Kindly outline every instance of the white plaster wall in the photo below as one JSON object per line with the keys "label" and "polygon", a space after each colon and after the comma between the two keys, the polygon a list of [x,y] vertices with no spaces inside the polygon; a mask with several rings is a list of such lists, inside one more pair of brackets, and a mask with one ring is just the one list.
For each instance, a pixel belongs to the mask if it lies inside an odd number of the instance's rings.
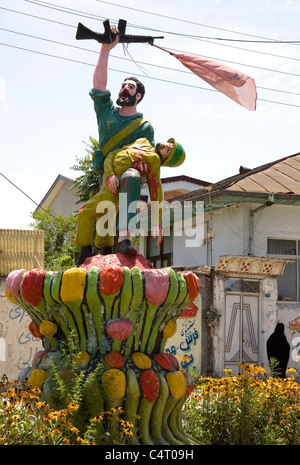
{"label": "white plaster wall", "polygon": [[218,322],[212,330],[211,335],[212,339],[213,361],[213,373],[219,376],[225,375],[224,374],[223,370],[224,366],[224,325],[225,303],[224,281],[224,277],[221,275],[215,275],[213,283],[213,303],[216,308],[216,311],[221,315]]}
{"label": "white plaster wall", "polygon": [[33,337],[28,328],[31,321],[30,317],[19,307],[8,300],[5,295],[5,279],[0,279],[0,325],[2,332],[0,330],[0,380],[4,373],[8,376],[9,381],[17,379],[21,370],[32,366],[32,361],[36,352],[42,349],[42,345],[40,340]]}
{"label": "white plaster wall", "polygon": [[[228,207],[213,212],[211,218],[212,229],[214,236],[212,243],[212,265],[215,265],[220,255],[235,254],[237,255],[246,254],[249,247],[249,207],[245,204],[239,204],[241,205]],[[199,247],[187,247],[186,244],[189,238],[184,233],[180,236],[174,238],[173,264],[187,266],[210,265],[210,258],[211,254],[210,247],[210,242],[207,237],[210,227],[210,221],[209,214],[205,213],[204,223],[199,223],[203,229],[204,239]]]}
{"label": "white plaster wall", "polygon": [[254,230],[253,251],[254,255],[265,255],[267,250],[267,238],[284,239],[300,239],[300,206],[278,205],[272,205],[255,214],[254,217]]}
{"label": "white plaster wall", "polygon": [[78,210],[81,205],[76,203],[78,201],[78,197],[75,189],[70,189],[71,184],[64,182],[61,188],[59,193],[50,204],[51,208],[57,213],[61,213],[65,216],[68,216],[73,213],[78,211]]}
{"label": "white plaster wall", "polygon": [[288,366],[288,368],[295,368],[300,374],[300,359],[298,353],[300,356],[300,324],[298,324],[300,317],[300,311],[299,304],[283,302],[278,302],[278,318],[276,322],[280,322],[284,324],[285,328],[284,332],[287,339],[290,345],[290,356]]}
{"label": "white plaster wall", "polygon": [[[219,256],[228,254],[239,255],[247,255],[250,251],[250,211],[261,205],[255,204],[239,204],[236,206],[231,206],[223,208],[212,213],[212,230],[214,234],[214,238],[212,242],[212,264],[215,265]],[[267,238],[290,239],[300,239],[300,206],[276,205],[272,205],[254,214],[253,219],[253,227],[252,254],[258,256],[266,256],[267,252]],[[203,244],[196,249],[190,248],[185,248],[185,237],[178,238],[174,238],[174,265],[182,265],[184,266],[209,264],[209,241],[207,241],[207,235],[209,218],[209,214],[205,213],[205,240]]]}
{"label": "white plaster wall", "polygon": [[260,338],[259,343],[259,355],[260,365],[264,367],[267,371],[269,362],[268,361],[266,347],[267,340],[275,328],[277,321],[278,308],[277,301],[277,278],[268,277],[261,280],[261,289],[260,310],[259,314],[260,318],[259,326],[260,326],[259,334]]}

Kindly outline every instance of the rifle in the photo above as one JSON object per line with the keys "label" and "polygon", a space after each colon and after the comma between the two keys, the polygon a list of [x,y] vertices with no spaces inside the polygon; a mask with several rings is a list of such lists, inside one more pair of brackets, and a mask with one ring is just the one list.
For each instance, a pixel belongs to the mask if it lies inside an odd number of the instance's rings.
{"label": "rifle", "polygon": [[133,35],[125,34],[125,32],[127,21],[120,19],[118,25],[118,34],[116,34],[111,31],[109,20],[108,19],[103,22],[104,28],[104,34],[98,33],[91,30],[85,26],[81,23],[78,23],[78,26],[76,35],[76,39],[79,40],[92,39],[96,40],[100,43],[112,43],[115,39],[117,35],[119,36],[119,43],[149,43],[153,46],[154,39],[162,39],[165,37],[157,37],[147,36]]}

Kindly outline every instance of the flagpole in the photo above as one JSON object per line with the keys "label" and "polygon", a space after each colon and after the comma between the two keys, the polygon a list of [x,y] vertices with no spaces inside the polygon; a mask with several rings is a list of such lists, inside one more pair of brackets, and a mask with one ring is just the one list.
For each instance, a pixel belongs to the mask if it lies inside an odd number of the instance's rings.
{"label": "flagpole", "polygon": [[173,55],[173,53],[164,48],[161,47],[153,43],[149,44],[157,48],[170,54],[171,55]]}

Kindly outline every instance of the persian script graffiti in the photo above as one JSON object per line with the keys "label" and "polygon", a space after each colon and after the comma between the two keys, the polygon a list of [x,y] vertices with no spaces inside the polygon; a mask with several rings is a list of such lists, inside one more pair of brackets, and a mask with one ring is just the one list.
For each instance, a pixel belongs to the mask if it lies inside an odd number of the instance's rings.
{"label": "persian script graffiti", "polygon": [[177,344],[173,344],[165,351],[174,355],[179,359],[182,369],[186,371],[189,369],[196,368],[195,354],[197,350],[196,346],[199,340],[199,333],[195,326],[196,320],[194,319],[185,319],[181,321],[181,328],[178,329],[178,335],[176,339]]}
{"label": "persian script graffiti", "polygon": [[22,325],[22,329],[18,331],[19,334],[17,339],[20,346],[22,346],[21,352],[22,354],[19,358],[17,364],[17,368],[20,370],[32,366],[32,360],[35,354],[40,348],[40,340],[32,335],[29,331],[24,330],[24,323],[23,319],[27,317],[26,312],[19,307],[12,307],[9,313],[9,319],[17,321],[18,325]]}

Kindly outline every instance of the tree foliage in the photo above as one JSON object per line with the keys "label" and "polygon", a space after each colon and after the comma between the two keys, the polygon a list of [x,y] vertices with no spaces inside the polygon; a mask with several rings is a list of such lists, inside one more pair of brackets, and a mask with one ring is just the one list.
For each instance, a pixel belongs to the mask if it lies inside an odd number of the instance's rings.
{"label": "tree foliage", "polygon": [[75,178],[73,188],[77,191],[79,198],[78,202],[85,202],[98,192],[99,188],[99,177],[93,169],[92,162],[92,152],[97,149],[99,149],[99,144],[95,139],[90,136],[89,139],[89,143],[85,143],[86,147],[86,155],[81,158],[76,156],[76,160],[77,164],[73,165],[70,169],[84,173]]}
{"label": "tree foliage", "polygon": [[66,269],[73,267],[75,265],[78,253],[78,247],[74,241],[76,232],[77,216],[76,212],[68,217],[65,217],[61,214],[55,214],[52,208],[48,207],[49,208],[33,213],[32,216],[34,221],[29,225],[35,229],[42,230],[45,232],[45,269],[53,270]]}

